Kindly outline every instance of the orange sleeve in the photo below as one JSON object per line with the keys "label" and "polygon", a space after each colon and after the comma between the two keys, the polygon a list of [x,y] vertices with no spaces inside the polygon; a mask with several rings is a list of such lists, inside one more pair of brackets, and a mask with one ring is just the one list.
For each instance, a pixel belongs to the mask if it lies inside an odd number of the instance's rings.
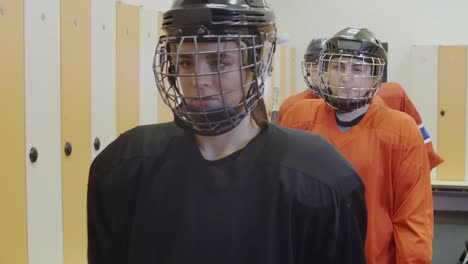
{"label": "orange sleeve", "polygon": [[407,94],[404,89],[399,83],[392,83],[383,83],[377,95],[383,99],[388,107],[405,113],[412,117],[415,121],[418,126],[426,144],[426,149],[429,160],[430,168],[431,170],[439,165],[444,161],[443,158],[436,153],[433,147],[430,136],[425,128],[421,117],[415,106]]}
{"label": "orange sleeve", "polygon": [[402,106],[401,110],[411,116],[416,122],[423,136],[426,146],[427,154],[429,158],[430,168],[431,170],[439,165],[444,161],[443,158],[436,153],[433,147],[430,136],[426,130],[422,121],[422,119],[416,108],[405,92],[404,93],[404,100],[402,100]]}
{"label": "orange sleeve", "polygon": [[416,124],[420,125],[422,123],[422,119],[419,113],[414,105],[406,93],[407,92],[403,92],[403,99],[401,100],[402,104],[400,110],[401,111],[406,113],[412,117],[415,120]]}
{"label": "orange sleeve", "polygon": [[425,147],[422,141],[421,134],[413,122],[407,122],[408,139],[406,143],[406,148],[400,162],[400,167],[397,169],[393,179],[394,191],[394,208],[392,217],[394,226],[394,235],[396,247],[396,264],[431,264],[432,250],[433,228],[434,223],[432,194],[429,165]]}

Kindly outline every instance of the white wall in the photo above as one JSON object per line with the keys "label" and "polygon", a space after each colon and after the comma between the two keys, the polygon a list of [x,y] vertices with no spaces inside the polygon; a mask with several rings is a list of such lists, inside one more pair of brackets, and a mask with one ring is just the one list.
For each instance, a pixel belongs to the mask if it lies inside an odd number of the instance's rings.
{"label": "white wall", "polygon": [[[296,0],[292,1],[276,0],[267,0],[271,7],[276,13],[279,32],[289,32],[289,45],[295,46],[298,51],[298,66],[307,45],[312,38],[321,37],[330,37],[335,33],[344,28],[350,26],[366,27],[370,29],[383,41],[389,43],[389,57],[388,80],[399,82],[408,90],[410,96],[414,94],[410,87],[411,79],[409,72],[411,65],[409,57],[411,45],[462,44],[468,44],[468,0],[396,0],[390,1],[368,0]],[[304,86],[300,71],[296,71],[297,84]]]}
{"label": "white wall", "polygon": [[148,9],[160,11],[165,11],[169,9],[172,4],[173,0],[122,0],[118,2],[120,2],[133,5],[136,6],[142,6],[146,9]]}

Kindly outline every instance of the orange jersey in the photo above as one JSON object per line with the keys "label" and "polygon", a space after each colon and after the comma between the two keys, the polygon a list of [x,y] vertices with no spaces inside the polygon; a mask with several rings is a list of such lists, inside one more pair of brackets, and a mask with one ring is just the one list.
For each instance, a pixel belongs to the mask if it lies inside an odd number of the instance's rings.
{"label": "orange jersey", "polygon": [[366,187],[366,201],[368,212],[368,225],[366,241],[366,253],[367,263],[376,264],[431,263],[433,230],[433,209],[429,162],[422,136],[414,121],[407,115],[384,106],[382,100],[376,97],[361,121],[356,125],[346,132],[342,132],[336,122],[334,110],[322,100],[303,100],[292,107],[283,118],[281,125],[293,128],[311,131],[324,137],[336,147],[358,171]]}
{"label": "orange jersey", "polygon": [[[418,126],[423,136],[429,158],[430,168],[432,169],[441,164],[444,160],[435,152],[429,135],[424,126],[421,118],[416,108],[400,84],[391,82],[387,83],[382,83],[377,95],[378,97],[382,98],[386,106],[399,111],[404,112],[413,118]],[[282,103],[279,112],[278,122],[281,123],[281,121],[287,111],[298,102],[304,99],[318,99],[318,96],[314,94],[310,89],[289,97]]]}
{"label": "orange jersey", "polygon": [[281,121],[287,111],[298,102],[303,100],[306,99],[318,99],[320,98],[309,89],[294,95],[290,96],[284,100],[281,104],[278,115],[278,123],[281,123]]}

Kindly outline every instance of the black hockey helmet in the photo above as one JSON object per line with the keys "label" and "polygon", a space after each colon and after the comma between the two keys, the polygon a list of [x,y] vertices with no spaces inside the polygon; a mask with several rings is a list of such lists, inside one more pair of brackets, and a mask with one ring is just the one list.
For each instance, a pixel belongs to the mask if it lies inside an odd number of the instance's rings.
{"label": "black hockey helmet", "polygon": [[[381,42],[369,29],[363,28],[347,28],[340,31],[325,42],[319,61],[319,74],[320,91],[325,101],[333,108],[341,112],[351,112],[370,104],[380,86],[387,59],[387,54]],[[357,72],[348,69],[354,69],[356,68],[365,69],[367,72]],[[343,83],[344,79],[348,80],[353,79],[353,82]]]}
{"label": "black hockey helmet", "polygon": [[[210,136],[222,134],[234,128],[257,106],[263,95],[265,75],[269,74],[272,56],[275,48],[276,38],[275,16],[273,12],[267,5],[265,0],[176,0],[169,11],[163,14],[162,28],[165,33],[160,39],[155,55],[154,66],[154,71],[158,89],[164,102],[172,109],[177,123],[183,127],[191,129],[197,134]],[[194,57],[194,62],[203,54],[211,53],[219,59],[221,53],[237,51],[242,59],[241,66],[236,71],[249,71],[249,79],[244,79],[238,89],[244,93],[244,99],[234,105],[223,105],[215,109],[193,107],[186,102],[190,99],[203,99],[200,92],[197,97],[189,98],[184,94],[180,80],[182,78],[193,78],[197,79],[201,76],[211,76],[221,79],[223,72],[218,61],[217,69],[210,72],[199,73],[196,69],[190,74],[182,74],[178,63],[181,55]],[[199,44],[204,42],[218,43],[218,48],[210,51],[199,51]],[[220,43],[229,41],[238,43],[237,50],[224,50]],[[194,49],[189,53],[180,52],[180,47],[188,43],[194,44]],[[223,91],[223,85],[219,83],[219,94],[210,96],[221,96],[234,91]]]}

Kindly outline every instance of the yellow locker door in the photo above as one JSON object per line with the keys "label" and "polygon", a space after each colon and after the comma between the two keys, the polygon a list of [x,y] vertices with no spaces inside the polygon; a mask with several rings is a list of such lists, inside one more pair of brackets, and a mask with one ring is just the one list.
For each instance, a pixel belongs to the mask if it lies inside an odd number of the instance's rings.
{"label": "yellow locker door", "polygon": [[140,124],[143,125],[157,123],[157,114],[158,92],[152,67],[154,55],[157,43],[158,27],[158,13],[157,11],[141,8],[140,11],[140,92],[139,96],[140,100],[139,102],[140,110]]}
{"label": "yellow locker door", "polygon": [[280,74],[280,82],[279,80],[280,87],[279,104],[283,103],[288,94],[289,86],[288,88],[287,75],[288,66],[287,68],[288,63],[287,58],[287,46],[285,45],[281,45],[279,50]]}
{"label": "yellow locker door", "polygon": [[71,264],[86,263],[87,245],[86,197],[88,173],[91,159],[91,97],[91,64],[91,19],[90,0],[61,0],[61,105],[62,181],[62,190],[64,250],[64,264]]}
{"label": "yellow locker door", "polygon": [[466,125],[466,84],[467,62],[467,54],[466,47],[462,46],[440,46],[439,51],[438,78],[439,76],[438,99],[438,110],[439,110],[437,139],[438,141],[438,153],[446,160],[438,168],[438,180],[464,180],[465,176],[465,147]]}
{"label": "yellow locker door", "polygon": [[118,135],[138,125],[139,125],[139,40],[140,36],[139,29],[139,8],[135,6],[124,4],[119,2],[117,5],[117,39],[116,48],[117,55],[116,59],[117,77],[116,105],[117,114],[116,118],[117,134]]}
{"label": "yellow locker door", "polygon": [[296,48],[290,48],[290,90],[289,96],[293,95],[297,93],[296,80]]}
{"label": "yellow locker door", "polygon": [[[173,121],[173,114],[171,110],[164,102],[159,94],[158,95],[158,123],[163,123]],[[158,35],[160,36],[165,35],[164,31],[161,30],[163,18],[163,13],[159,11],[158,18],[158,30],[159,28]]]}
{"label": "yellow locker door", "polygon": [[27,236],[26,201],[25,148],[25,124],[24,53],[24,0],[0,0],[0,34],[1,38],[0,61],[0,111],[1,129],[0,144],[1,148],[0,155],[0,210],[1,214],[0,223],[0,263],[26,264],[28,260]]}

